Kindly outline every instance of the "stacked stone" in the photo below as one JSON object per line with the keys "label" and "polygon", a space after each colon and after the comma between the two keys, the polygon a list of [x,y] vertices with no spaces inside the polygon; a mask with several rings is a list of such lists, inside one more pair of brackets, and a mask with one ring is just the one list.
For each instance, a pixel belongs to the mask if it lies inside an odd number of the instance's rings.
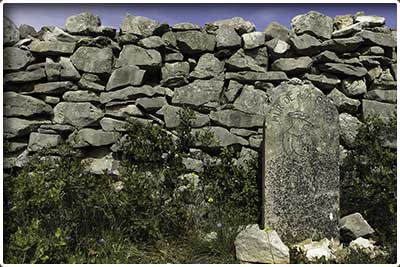
{"label": "stacked stone", "polygon": [[[292,31],[273,21],[263,32],[256,32],[254,24],[239,17],[207,23],[203,28],[190,23],[180,23],[172,26],[141,16],[127,15],[121,25],[119,32],[110,27],[102,26],[99,17],[86,12],[67,19],[64,29],[47,25],[38,32],[28,25],[22,25],[18,28],[8,19],[4,18],[4,137],[11,144],[3,166],[10,168],[23,165],[28,154],[43,148],[50,148],[66,142],[85,150],[94,163],[91,168],[94,172],[113,171],[118,162],[113,159],[112,153],[118,150],[116,143],[123,136],[128,121],[135,121],[144,125],[151,123],[162,125],[172,134],[179,123],[179,111],[188,106],[195,111],[194,132],[208,128],[219,142],[210,146],[238,145],[245,152],[255,153],[261,144],[265,115],[271,102],[281,89],[275,90],[280,83],[294,77],[310,81],[331,98],[340,112],[343,145],[350,148],[357,128],[365,116],[377,113],[385,117],[396,108],[396,32],[384,26],[385,18],[360,14],[339,16],[333,19],[314,11],[292,19]],[[202,144],[195,145],[202,149]]]}

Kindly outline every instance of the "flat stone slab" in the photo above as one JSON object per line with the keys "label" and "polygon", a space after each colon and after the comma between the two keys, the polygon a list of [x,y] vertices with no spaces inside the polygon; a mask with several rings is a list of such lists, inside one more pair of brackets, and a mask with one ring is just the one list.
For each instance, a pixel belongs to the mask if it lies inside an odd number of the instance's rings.
{"label": "flat stone slab", "polygon": [[317,240],[324,238],[338,237],[339,233],[338,223],[339,217],[339,123],[337,109],[325,96],[321,91],[312,85],[297,80],[284,83],[280,85],[280,94],[276,96],[266,116],[264,153],[263,224],[270,229],[276,230],[284,242],[298,242],[310,238]]}

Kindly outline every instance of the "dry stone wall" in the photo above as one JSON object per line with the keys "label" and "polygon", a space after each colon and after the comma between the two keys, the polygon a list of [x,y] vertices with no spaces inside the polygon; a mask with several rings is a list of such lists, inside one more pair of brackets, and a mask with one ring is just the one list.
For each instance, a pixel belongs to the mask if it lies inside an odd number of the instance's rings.
{"label": "dry stone wall", "polygon": [[85,151],[87,158],[92,159],[91,170],[97,174],[104,170],[117,173],[118,161],[113,158],[117,140],[123,137],[127,122],[135,121],[144,125],[150,123],[160,124],[172,133],[179,123],[178,113],[184,106],[195,110],[194,131],[208,127],[219,141],[215,146],[238,145],[244,151],[257,151],[262,144],[264,119],[269,106],[284,84],[291,79],[303,84],[311,83],[326,95],[339,111],[341,150],[350,149],[358,127],[368,115],[376,114],[386,117],[396,110],[396,46],[396,30],[386,27],[384,18],[361,13],[331,18],[315,11],[292,18],[292,29],[287,28],[273,21],[261,32],[257,32],[253,23],[237,17],[208,23],[203,27],[189,23],[169,25],[140,16],[126,15],[119,30],[101,25],[100,18],[87,12],[68,18],[63,29],[52,26],[42,27],[39,32],[27,25],[21,25],[18,29],[10,19],[4,18],[3,59],[4,138],[10,146],[3,162],[5,169],[22,166],[31,154],[45,147],[54,147],[65,142]]}

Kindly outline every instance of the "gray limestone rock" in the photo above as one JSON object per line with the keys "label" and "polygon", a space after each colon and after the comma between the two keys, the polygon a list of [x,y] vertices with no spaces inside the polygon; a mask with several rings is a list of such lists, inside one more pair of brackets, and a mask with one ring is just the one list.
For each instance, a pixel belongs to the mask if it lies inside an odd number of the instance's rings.
{"label": "gray limestone rock", "polygon": [[151,36],[140,40],[137,44],[147,49],[158,49],[162,48],[166,46],[166,43],[161,37],[157,36]]}
{"label": "gray limestone rock", "polygon": [[352,97],[367,93],[367,86],[364,80],[362,79],[345,78],[345,79],[342,80],[341,89],[342,92],[347,96]]}
{"label": "gray limestone rock", "polygon": [[178,23],[174,25],[171,27],[172,31],[181,31],[196,30],[200,30],[200,26],[199,26],[195,24],[185,22],[183,23]]}
{"label": "gray limestone rock", "polygon": [[44,41],[52,42],[56,41],[67,42],[72,42],[72,43],[76,42],[80,39],[79,38],[70,34],[59,28],[54,26],[44,26],[46,27],[42,27],[38,34],[39,35],[39,39],[41,39]]}
{"label": "gray limestone rock", "polygon": [[355,35],[355,36],[344,38],[337,38],[328,40],[323,42],[322,44],[322,48],[339,53],[352,52],[357,51],[358,49],[364,42],[363,38],[359,36]]}
{"label": "gray limestone rock", "polygon": [[256,114],[251,114],[236,110],[224,109],[225,110],[213,111],[210,114],[210,119],[216,123],[225,127],[246,128],[262,127],[264,121],[263,116]]}
{"label": "gray limestone rock", "polygon": [[99,17],[95,15],[91,14],[87,12],[84,12],[77,15],[71,16],[67,18],[65,25],[65,29],[69,32],[75,34],[86,34],[92,30],[90,29],[94,29],[100,26],[101,26],[101,21]]}
{"label": "gray limestone rock", "polygon": [[311,35],[307,34],[304,34],[300,36],[293,36],[290,40],[290,42],[294,48],[296,52],[300,54],[301,55],[314,55],[318,53],[321,49],[321,47],[322,43],[316,38]]}
{"label": "gray limestone rock", "polygon": [[7,149],[4,150],[5,155],[6,154],[15,152],[19,152],[24,149],[27,148],[27,143],[17,142],[7,142]]}
{"label": "gray limestone rock", "polygon": [[[175,128],[179,126],[180,122],[180,115],[183,111],[183,108],[178,107],[166,104],[158,112],[157,110],[157,114],[162,115],[163,115],[165,123],[167,128]],[[198,112],[194,111],[194,119],[190,120],[191,125],[196,128],[201,127],[208,125],[210,121],[209,116]]]}
{"label": "gray limestone rock", "polygon": [[69,55],[73,53],[75,49],[76,44],[72,42],[52,41],[40,41],[34,40],[30,45],[29,47],[31,52],[36,53],[42,55],[48,55],[52,56],[61,55]]}
{"label": "gray limestone rock", "polygon": [[188,77],[190,69],[190,67],[189,63],[185,61],[186,62],[183,62],[165,63],[161,70],[162,77],[161,84],[161,85],[171,87],[175,87],[182,86],[188,83],[187,77]]}
{"label": "gray limestone rock", "polygon": [[200,54],[208,52],[213,52],[216,44],[216,37],[213,35],[198,31],[184,31],[175,33],[177,42],[177,45],[184,54]]}
{"label": "gray limestone rock", "polygon": [[375,32],[371,31],[364,30],[356,34],[356,36],[360,37],[366,41],[368,43],[372,45],[375,45],[387,47],[395,47],[397,46],[397,42],[393,35],[384,33]]}
{"label": "gray limestone rock", "polygon": [[320,66],[320,69],[327,72],[349,76],[362,77],[366,75],[368,70],[363,67],[359,67],[347,64],[339,63],[324,63],[326,64]]}
{"label": "gray limestone rock", "polygon": [[351,26],[354,22],[354,19],[352,15],[338,15],[340,16],[335,16],[333,20],[333,25],[335,30],[340,30],[347,27]]}
{"label": "gray limestone rock", "polygon": [[340,63],[341,61],[339,57],[334,52],[330,51],[324,51],[319,54],[313,57],[314,64],[315,63]]}
{"label": "gray limestone rock", "polygon": [[219,102],[220,97],[223,87],[223,81],[213,79],[211,80],[196,80],[189,84],[182,87],[175,88],[174,95],[172,99],[172,104],[187,104],[195,106],[200,106],[210,102]]}
{"label": "gray limestone rock", "polygon": [[126,100],[133,99],[144,96],[151,97],[157,95],[164,95],[166,94],[166,90],[164,87],[158,86],[153,87],[148,85],[144,85],[140,87],[134,87],[130,86],[125,88],[114,91],[108,92],[102,92],[100,95],[100,102],[104,104],[112,101],[121,100]]}
{"label": "gray limestone rock", "polygon": [[78,83],[78,86],[83,89],[89,90],[91,91],[100,92],[105,90],[105,86],[103,85],[101,80],[99,79],[97,75],[88,73],[84,73]]}
{"label": "gray limestone rock", "polygon": [[263,140],[263,136],[261,135],[254,135],[249,138],[249,143],[250,147],[251,147],[258,150],[259,148],[260,150]]}
{"label": "gray limestone rock", "polygon": [[339,223],[340,225],[340,230],[342,234],[347,236],[351,238],[351,240],[353,240],[359,237],[369,236],[375,232],[365,219],[364,219],[360,213],[354,213],[349,215],[348,215],[340,219]]}
{"label": "gray limestone rock", "polygon": [[127,126],[127,122],[111,118],[105,117],[100,120],[100,124],[103,130],[107,132],[117,131],[118,132],[122,132],[126,131]]}
{"label": "gray limestone rock", "polygon": [[63,143],[63,139],[60,135],[50,134],[46,134],[34,132],[33,131],[30,135],[29,139],[28,150],[33,152],[48,148],[53,148]]}
{"label": "gray limestone rock", "polygon": [[352,148],[355,140],[358,133],[358,129],[362,126],[362,122],[361,122],[355,117],[349,114],[345,113],[341,113],[339,116],[340,134],[341,143],[346,147],[348,148]]}
{"label": "gray limestone rock", "polygon": [[202,55],[199,59],[197,64],[194,70],[190,73],[189,78],[194,79],[209,79],[219,77],[223,74],[224,68],[224,62],[215,57],[212,53],[207,53]]}
{"label": "gray limestone rock", "polygon": [[237,110],[253,114],[264,115],[265,113],[266,106],[268,102],[267,94],[263,91],[254,88],[254,86],[246,85],[245,85],[242,90],[240,94],[237,98],[233,104],[233,107]]}
{"label": "gray limestone rock", "polygon": [[30,71],[20,71],[16,72],[8,73],[4,75],[4,82],[9,83],[16,83],[14,84],[21,83],[26,83],[39,81],[46,77],[45,70],[42,68],[37,68],[37,69]]}
{"label": "gray limestone rock", "polygon": [[305,73],[304,78],[309,80],[310,81],[317,87],[322,90],[330,90],[334,88],[341,83],[341,80],[336,76],[332,74],[328,73],[324,73],[318,74],[320,75]]}
{"label": "gray limestone rock", "polygon": [[6,71],[13,71],[22,69],[28,65],[28,64],[34,60],[34,59],[30,52],[19,48],[13,47],[5,47],[3,51],[3,69]]}
{"label": "gray limestone rock", "polygon": [[265,41],[265,33],[261,32],[253,32],[249,33],[246,33],[242,35],[243,44],[243,48],[246,49],[251,49],[259,47],[264,45]]}
{"label": "gray limestone rock", "polygon": [[62,82],[55,82],[39,83],[34,85],[34,89],[32,93],[37,93],[49,95],[60,95],[66,92],[67,91],[75,91],[78,87],[71,82],[69,81],[64,81]]}
{"label": "gray limestone rock", "polygon": [[246,71],[243,71],[239,72],[226,72],[225,77],[228,80],[235,80],[241,82],[253,82],[257,81],[272,82],[279,82],[283,81],[288,80],[288,79],[287,75],[283,72],[279,71],[269,71],[264,73],[258,72]]}
{"label": "gray limestone rock", "polygon": [[173,32],[169,31],[169,32],[164,33],[161,38],[165,41],[168,47],[178,48],[177,47],[177,43],[176,34]]}
{"label": "gray limestone rock", "polygon": [[337,108],[339,112],[339,113],[346,112],[351,114],[355,114],[357,111],[361,103],[360,101],[356,99],[352,99],[348,97],[337,89],[333,89],[327,96]]}
{"label": "gray limestone rock", "polygon": [[370,86],[369,86],[368,90],[396,90],[397,86],[397,82],[395,81],[388,81],[374,80]]}
{"label": "gray limestone rock", "polygon": [[13,117],[11,118],[4,117],[3,119],[3,123],[4,131],[3,129],[4,137],[5,139],[13,138],[19,136],[24,136],[38,129],[40,125],[47,124],[51,124],[51,121],[47,120],[29,120],[18,118]]}
{"label": "gray limestone rock", "polygon": [[37,37],[37,33],[34,27],[31,26],[26,24],[21,24],[18,29],[20,34],[20,39],[23,39],[31,37]]}
{"label": "gray limestone rock", "polygon": [[[213,137],[213,142],[207,147],[223,147],[236,144],[246,146],[249,144],[247,140],[241,137],[235,135],[231,133],[226,129],[218,126],[211,126],[213,127],[194,129],[192,129],[191,133],[195,135],[197,134],[201,134],[205,132],[205,131],[210,133]],[[205,146],[199,141],[197,141],[195,145],[198,146]]]}
{"label": "gray limestone rock", "polygon": [[258,224],[253,224],[247,226],[239,232],[234,242],[237,259],[243,262],[250,263],[286,264],[290,263],[289,254],[289,249],[281,240],[277,232],[273,230],[267,231],[260,229]]}
{"label": "gray limestone rock", "polygon": [[224,95],[229,103],[232,103],[236,98],[240,92],[243,86],[243,85],[234,80],[230,80],[228,86],[225,91],[224,89]]}
{"label": "gray limestone rock", "polygon": [[61,124],[43,124],[45,125],[41,125],[38,130],[39,132],[45,130],[52,131],[63,135],[66,134],[72,133],[75,129],[75,127],[69,125]]}
{"label": "gray limestone rock", "polygon": [[136,16],[128,14],[124,19],[121,26],[121,32],[124,34],[133,34],[143,38],[144,37],[148,37],[156,34],[166,26],[164,25],[163,25],[156,21],[142,16]]}
{"label": "gray limestone rock", "polygon": [[106,132],[102,130],[98,130],[89,128],[84,128],[71,134],[68,138],[68,143],[72,145],[73,147],[77,148],[91,146],[103,146],[110,145],[116,143],[119,139],[121,135],[117,132]]}
{"label": "gray limestone rock", "polygon": [[265,33],[266,40],[270,40],[276,38],[279,40],[280,40],[287,43],[289,40],[292,34],[293,34],[289,29],[282,25],[277,22],[273,21],[265,28],[263,32]]}
{"label": "gray limestone rock", "polygon": [[159,96],[157,97],[147,97],[139,98],[136,100],[136,104],[144,109],[149,112],[153,112],[158,110],[162,107],[167,104],[167,102],[164,96]]}
{"label": "gray limestone rock", "polygon": [[384,103],[376,101],[370,100],[362,100],[362,104],[363,118],[365,119],[370,116],[377,116],[383,119],[387,119],[391,116],[395,115],[396,113],[396,105],[394,104]]}
{"label": "gray limestone rock", "polygon": [[276,58],[285,57],[288,53],[289,55],[289,50],[291,46],[286,42],[278,39],[279,38],[275,38],[271,40],[270,40],[265,43],[266,47],[268,47],[269,52]]}
{"label": "gray limestone rock", "polygon": [[6,46],[11,46],[20,40],[20,34],[18,29],[16,26],[8,17],[4,16],[3,19],[3,45]]}
{"label": "gray limestone rock", "polygon": [[[70,59],[66,57],[60,57],[59,62],[59,79],[62,80],[71,80],[76,81],[74,80],[79,80],[81,77],[79,73],[75,68],[72,63]],[[47,63],[47,58],[46,61]]]}
{"label": "gray limestone rock", "polygon": [[136,117],[140,117],[144,115],[142,111],[134,104],[130,104],[126,103],[128,104],[122,104],[110,106],[106,106],[105,110],[105,114],[112,117],[120,118],[124,118],[132,116]]}
{"label": "gray limestone rock", "polygon": [[124,66],[128,66],[135,65],[142,68],[149,70],[156,70],[160,68],[162,63],[162,59],[160,53],[152,48],[148,50],[138,46],[134,45],[125,45],[122,50],[119,57],[116,62],[115,67],[118,68]]}
{"label": "gray limestone rock", "polygon": [[333,38],[343,37],[353,35],[358,32],[362,30],[365,26],[365,23],[358,22],[358,23],[345,27],[339,30],[333,32],[332,35]]}
{"label": "gray limestone rock", "polygon": [[139,69],[138,67],[133,65],[134,66],[125,66],[117,69],[113,71],[109,79],[105,89],[108,91],[117,89],[131,85],[134,86],[139,86],[143,84],[145,72],[147,71]]}
{"label": "gray limestone rock", "polygon": [[4,99],[4,104],[3,108],[4,116],[14,116],[31,117],[37,115],[53,115],[53,110],[50,105],[47,104],[43,101],[33,97],[29,96],[21,95],[17,93],[13,92],[4,92],[3,95]]}
{"label": "gray limestone rock", "polygon": [[69,91],[63,94],[62,99],[67,102],[100,102],[100,98],[99,97],[96,93],[88,91],[78,90],[76,91]]}
{"label": "gray limestone rock", "polygon": [[264,138],[265,142],[263,151],[264,155],[263,185],[265,189],[263,196],[263,220],[262,224],[276,230],[284,242],[298,242],[306,239],[337,238],[339,234],[338,224],[339,208],[339,126],[338,113],[335,107],[322,92],[310,84],[292,80],[280,85],[282,93],[275,98],[265,119],[266,123]]}
{"label": "gray limestone rock", "polygon": [[330,39],[332,35],[333,29],[333,22],[331,18],[323,14],[316,11],[311,11],[303,15],[299,15],[291,19],[291,24],[294,32],[298,35],[305,33],[311,34],[321,39]]}
{"label": "gray limestone rock", "polygon": [[241,38],[237,33],[233,27],[223,26],[224,27],[219,27],[216,31],[216,48],[219,49],[233,49],[240,48],[241,44]]}
{"label": "gray limestone rock", "polygon": [[362,15],[364,16],[359,16],[355,17],[355,21],[358,22],[362,22],[367,24],[369,28],[370,27],[381,26],[385,24],[385,19],[384,17],[376,16],[368,16]]}
{"label": "gray limestone rock", "polygon": [[228,71],[249,71],[264,72],[267,70],[258,65],[256,60],[251,57],[247,55],[243,49],[239,49],[238,51],[227,60],[225,61],[226,67]]}
{"label": "gray limestone rock", "polygon": [[302,73],[309,71],[313,63],[312,59],[307,56],[303,56],[305,57],[291,58],[281,58],[274,61],[271,66],[271,70],[278,71],[282,71],[288,74],[288,75],[292,75]]}
{"label": "gray limestone rock", "polygon": [[178,51],[174,51],[176,52],[166,54],[164,60],[165,62],[170,63],[179,61],[179,62],[184,60],[184,56]]}
{"label": "gray limestone rock", "polygon": [[60,124],[68,124],[74,126],[78,128],[82,128],[93,124],[103,117],[103,111],[92,104],[84,102],[80,103],[66,102],[60,102],[55,106],[54,111],[54,117],[53,122]]}
{"label": "gray limestone rock", "polygon": [[[232,133],[239,136],[248,137],[252,135],[257,134],[257,132],[253,130],[246,129],[240,128],[231,128],[230,131]],[[248,149],[246,148],[242,148],[242,152],[244,149]],[[249,149],[247,150],[251,150],[251,151],[253,150]]]}
{"label": "gray limestone rock", "polygon": [[391,103],[396,104],[397,102],[397,90],[382,90],[376,89],[378,90],[371,90],[366,93],[364,97],[366,99],[373,100],[381,102]]}
{"label": "gray limestone rock", "polygon": [[204,28],[207,32],[211,32],[212,33],[219,29],[219,28],[226,27],[230,27],[234,28],[236,32],[240,35],[244,34],[245,33],[249,33],[255,31],[256,27],[253,23],[249,21],[245,21],[243,18],[239,17],[234,17],[230,19],[226,19],[212,22],[206,24]]}
{"label": "gray limestone rock", "polygon": [[84,47],[79,47],[75,52],[70,58],[71,61],[76,68],[81,71],[98,74],[110,74],[112,69],[113,60],[113,56],[111,48]]}

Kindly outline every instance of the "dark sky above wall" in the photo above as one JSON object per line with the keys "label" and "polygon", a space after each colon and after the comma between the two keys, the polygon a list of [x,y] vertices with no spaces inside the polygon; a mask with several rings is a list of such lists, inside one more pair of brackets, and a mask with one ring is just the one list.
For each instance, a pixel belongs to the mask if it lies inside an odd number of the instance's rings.
{"label": "dark sky above wall", "polygon": [[86,11],[98,15],[101,19],[103,25],[118,28],[123,20],[124,16],[128,13],[148,17],[156,20],[160,22],[166,22],[171,25],[181,22],[190,22],[203,26],[205,23],[217,20],[239,16],[251,21],[256,25],[258,31],[262,31],[270,22],[276,21],[290,28],[290,21],[294,16],[305,13],[311,10],[315,10],[325,14],[333,18],[335,15],[353,14],[359,11],[363,11],[368,15],[378,15],[386,18],[386,25],[392,28],[396,28],[396,4],[367,4],[363,3],[351,4],[281,4],[256,3],[240,4],[236,3],[212,4],[207,3],[201,4],[106,4],[99,3],[95,4],[64,4],[4,4],[4,14],[12,19],[18,26],[21,24],[29,24],[39,30],[41,26],[48,25],[54,25],[59,27],[63,27],[67,17],[73,15]]}

